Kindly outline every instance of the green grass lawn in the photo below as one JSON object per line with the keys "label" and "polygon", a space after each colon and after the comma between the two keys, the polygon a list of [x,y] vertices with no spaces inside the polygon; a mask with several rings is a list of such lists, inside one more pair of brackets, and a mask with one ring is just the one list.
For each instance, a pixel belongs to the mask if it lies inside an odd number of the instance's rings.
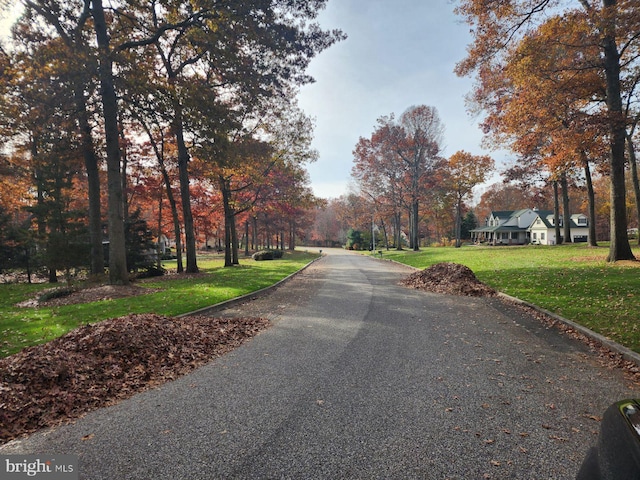
{"label": "green grass lawn", "polygon": [[[424,248],[420,252],[404,251],[384,251],[383,256],[415,267],[424,268],[439,262],[451,262],[466,265],[475,273],[478,279],[502,292],[534,304],[574,321],[640,353],[640,262],[619,262],[611,265],[606,262],[608,247],[589,248],[584,244],[558,246],[464,246],[458,249],[450,247],[436,247]],[[640,260],[640,248],[634,246],[634,253]]]}
{"label": "green grass lawn", "polygon": [[[173,277],[140,281],[135,284],[157,290],[157,291],[139,296],[80,304],[54,307],[20,308],[15,305],[34,296],[37,292],[53,286],[49,284],[30,285],[26,284],[0,284],[0,358],[12,354],[27,346],[42,343],[57,337],[81,325],[134,313],[157,313],[162,315],[173,316],[199,309],[267,287],[295,272],[314,259],[318,255],[299,251],[285,253],[283,259],[257,262],[251,259],[242,259],[240,265],[232,268],[224,268],[222,259],[218,256],[198,257],[198,265],[201,272],[206,274],[190,278]],[[175,262],[163,262],[166,268],[175,269]]]}
{"label": "green grass lawn", "polygon": [[[384,251],[383,256],[421,269],[440,262],[451,262],[463,264],[471,268],[480,280],[502,292],[532,303],[577,322],[640,353],[640,262],[621,262],[609,265],[606,261],[608,247],[588,248],[585,244],[556,246],[481,247],[467,246],[457,249],[450,247],[429,247],[418,252],[404,251]],[[151,312],[171,316],[195,310],[266,287],[296,271],[314,258],[313,254],[296,252],[286,254],[282,260],[258,262],[243,259],[240,266],[225,269],[220,257],[203,257],[198,260],[199,267],[206,275],[185,279],[178,276],[173,279],[147,280],[139,284],[159,291],[135,297],[56,307],[34,308],[17,308],[15,304],[27,299],[50,285],[0,284],[0,356],[6,356],[27,346],[44,342],[61,335],[80,325],[133,313]],[[633,250],[640,259],[640,247]],[[165,262],[168,268],[176,267],[169,262]]]}

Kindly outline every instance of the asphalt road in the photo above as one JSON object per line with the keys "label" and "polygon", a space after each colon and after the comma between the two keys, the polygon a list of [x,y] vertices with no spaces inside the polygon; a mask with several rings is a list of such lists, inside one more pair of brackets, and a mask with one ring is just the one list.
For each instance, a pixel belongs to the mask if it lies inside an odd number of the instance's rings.
{"label": "asphalt road", "polygon": [[332,250],[330,254],[266,297],[227,310],[224,315],[267,314],[276,324],[237,350],[172,383],[92,413],[70,425],[42,432],[0,448],[0,453],[74,454],[80,456],[80,478],[87,479],[465,479],[573,479],[588,447],[594,443],[599,426],[598,418],[609,404],[623,398],[640,396],[639,387],[628,384],[620,371],[599,364],[598,357],[579,342],[563,336],[497,300],[437,295],[400,287],[397,282],[411,271],[392,263]]}

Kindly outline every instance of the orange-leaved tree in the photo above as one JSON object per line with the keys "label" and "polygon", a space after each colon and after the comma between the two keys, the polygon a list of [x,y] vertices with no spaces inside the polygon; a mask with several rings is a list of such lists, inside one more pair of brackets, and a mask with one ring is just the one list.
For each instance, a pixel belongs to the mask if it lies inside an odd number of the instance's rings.
{"label": "orange-leaved tree", "polygon": [[[609,156],[609,171],[611,187],[611,241],[608,259],[612,261],[634,258],[627,236],[625,173],[625,153],[626,119],[622,101],[625,74],[638,58],[634,53],[640,40],[637,35],[640,24],[640,17],[635,0],[606,0],[590,2],[583,0],[566,0],[561,2],[517,0],[503,0],[489,3],[483,0],[463,0],[457,10],[474,28],[474,38],[467,57],[457,65],[457,73],[461,75],[475,74],[487,97],[491,97],[498,103],[504,96],[505,91],[489,84],[493,73],[504,68],[514,44],[532,33],[553,14],[561,13],[576,19],[581,17],[594,33],[598,54],[596,58],[584,53],[587,58],[598,60],[594,66],[604,79],[604,99],[606,106],[606,121]],[[586,45],[564,45],[571,48],[593,48],[593,43]],[[580,73],[571,67],[576,75]]]}
{"label": "orange-leaved tree", "polygon": [[448,186],[455,194],[456,206],[455,231],[456,246],[458,249],[461,245],[462,204],[464,200],[470,196],[473,192],[474,187],[482,183],[486,180],[487,176],[494,168],[495,163],[492,158],[486,155],[476,155],[463,151],[458,151],[449,158],[447,163],[444,167],[447,174],[446,179]]}

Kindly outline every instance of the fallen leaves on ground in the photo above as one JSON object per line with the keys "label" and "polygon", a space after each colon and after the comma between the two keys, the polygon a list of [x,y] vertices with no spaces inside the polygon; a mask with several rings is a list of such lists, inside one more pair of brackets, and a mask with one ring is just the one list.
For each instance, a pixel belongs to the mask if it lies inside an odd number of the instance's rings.
{"label": "fallen leaves on ground", "polygon": [[260,318],[217,318],[202,316],[171,318],[153,314],[125,316],[78,328],[46,344],[30,347],[14,355],[0,360],[0,442],[5,442],[18,436],[80,416],[87,412],[110,404],[183,375],[238,346],[268,326],[270,321]]}
{"label": "fallen leaves on ground", "polygon": [[496,291],[485,284],[479,281],[471,269],[463,265],[452,263],[442,262],[412,274],[401,282],[403,285],[436,293],[455,295],[472,296],[492,296],[496,295]]}
{"label": "fallen leaves on ground", "polygon": [[51,288],[40,291],[33,297],[16,305],[22,308],[33,308],[43,306],[59,306],[95,302],[105,300],[135,296],[157,292],[160,289],[153,289],[142,286],[132,285],[121,286],[119,285],[99,285],[79,289],[57,297],[44,300],[41,299],[42,295],[59,290],[64,289],[64,287]]}
{"label": "fallen leaves on ground", "polygon": [[600,364],[611,369],[620,369],[625,375],[627,380],[637,385],[640,385],[640,366],[633,361],[625,359],[623,354],[612,350],[608,346],[604,345],[596,339],[589,336],[575,329],[574,327],[535,308],[524,304],[509,302],[510,304],[526,314],[535,318],[548,328],[556,329],[566,335],[587,345],[593,352],[597,353]]}

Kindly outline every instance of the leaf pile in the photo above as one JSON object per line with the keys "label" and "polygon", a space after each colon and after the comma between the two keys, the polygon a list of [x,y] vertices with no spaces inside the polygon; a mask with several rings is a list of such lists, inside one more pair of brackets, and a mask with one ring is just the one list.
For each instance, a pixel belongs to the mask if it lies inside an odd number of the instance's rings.
{"label": "leaf pile", "polygon": [[472,296],[476,297],[485,296],[492,296],[496,295],[496,291],[478,280],[475,275],[468,267],[459,264],[443,262],[412,274],[401,282],[403,285],[418,289],[437,293],[453,295]]}
{"label": "leaf pile", "polygon": [[136,393],[176,378],[235,348],[268,326],[270,321],[260,318],[216,318],[201,316],[170,318],[153,314],[140,314],[121,317],[78,328],[48,343],[28,348],[14,355],[0,360],[0,442],[5,442],[20,435],[60,423],[68,418],[76,418],[87,412],[131,396]]}

